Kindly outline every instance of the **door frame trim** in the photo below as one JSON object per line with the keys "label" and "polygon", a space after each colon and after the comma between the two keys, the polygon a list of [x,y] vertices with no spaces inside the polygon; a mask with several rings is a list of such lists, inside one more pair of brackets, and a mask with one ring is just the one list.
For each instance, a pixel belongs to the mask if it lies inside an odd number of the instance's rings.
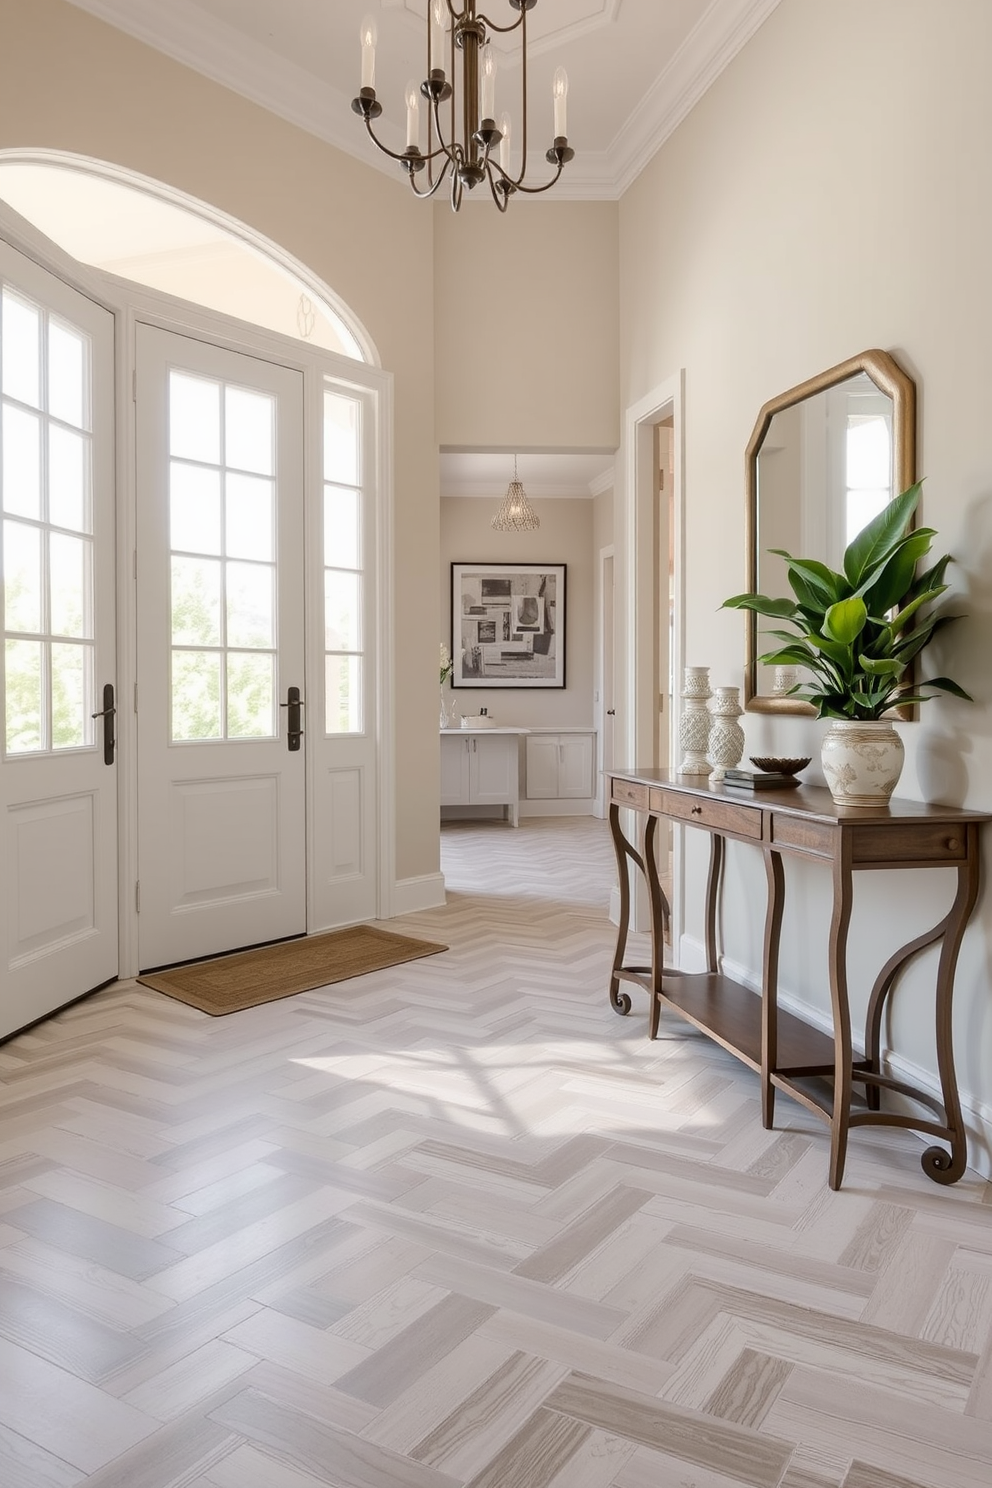
{"label": "door frame trim", "polygon": [[[378,918],[391,917],[396,902],[395,793],[396,738],[392,688],[395,673],[392,588],[394,512],[394,378],[390,372],[223,315],[79,263],[6,204],[0,201],[0,230],[13,247],[114,315],[117,370],[114,400],[117,558],[118,810],[119,979],[129,979],[138,973],[138,920],[136,893],[138,854],[136,689],[137,683],[137,598],[134,572],[137,514],[135,401],[135,328],[139,321],[182,335],[207,340],[231,350],[283,363],[304,373],[306,406],[313,388],[321,389],[329,369],[340,382],[351,382],[372,392],[377,401],[376,616],[377,733],[375,738],[378,875]],[[307,754],[307,788],[312,801],[312,754]]]}
{"label": "door frame trim", "polygon": [[[685,648],[685,373],[684,368],[657,385],[624,412],[623,471],[617,529],[622,566],[623,602],[618,606],[617,693],[623,698],[624,716],[615,734],[617,753],[633,767],[651,757],[654,734],[657,685],[655,663],[658,640],[651,626],[638,626],[638,615],[653,612],[652,598],[655,562],[653,541],[656,501],[654,426],[670,412],[673,419],[673,464],[674,529],[673,543],[674,625],[672,694],[678,699],[677,679],[683,675]],[[673,832],[672,869],[672,946],[677,959],[684,921],[684,870],[682,830]],[[676,705],[669,716],[670,759],[676,759],[679,711]]]}

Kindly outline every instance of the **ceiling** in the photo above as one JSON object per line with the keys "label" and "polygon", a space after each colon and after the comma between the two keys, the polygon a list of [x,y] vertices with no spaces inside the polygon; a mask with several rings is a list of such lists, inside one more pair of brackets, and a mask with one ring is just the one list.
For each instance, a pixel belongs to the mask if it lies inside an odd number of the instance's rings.
{"label": "ceiling", "polygon": [[[569,76],[569,139],[577,154],[555,191],[556,199],[617,199],[686,114],[774,8],[780,0],[539,0],[528,14],[530,66],[529,105],[535,180],[549,171],[542,154],[551,142],[551,80],[556,66],[565,65]],[[379,122],[386,142],[401,150],[405,144],[403,95],[407,80],[425,74],[426,0],[168,0],[69,0],[73,4],[153,46],[374,166],[401,177],[394,164],[374,150],[349,105],[360,84],[359,26],[364,15],[371,14],[377,23],[376,87],[385,112]],[[516,40],[501,44],[496,106],[519,121],[520,71]],[[506,0],[484,0],[481,6],[498,25],[517,19]]]}
{"label": "ceiling", "polygon": [[[610,453],[597,454],[556,451],[552,453],[528,453],[517,456],[518,474],[530,499],[566,498],[590,498],[612,488],[614,455]],[[483,497],[499,501],[506,493],[508,484],[513,477],[514,456],[512,452],[465,451],[442,451],[440,458],[440,490],[442,497]]]}

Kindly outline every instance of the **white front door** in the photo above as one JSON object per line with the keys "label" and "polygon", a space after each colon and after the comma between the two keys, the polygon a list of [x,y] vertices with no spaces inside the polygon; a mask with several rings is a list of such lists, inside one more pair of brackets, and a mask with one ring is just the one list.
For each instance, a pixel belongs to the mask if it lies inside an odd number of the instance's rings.
{"label": "white front door", "polygon": [[137,326],[137,477],[139,960],[144,969],[302,933],[307,929],[304,624],[304,507],[303,373],[291,368],[147,325]]}
{"label": "white front door", "polygon": [[0,242],[0,357],[2,534],[0,540],[5,648],[2,669],[4,734],[0,778],[0,935],[0,1037],[26,1025],[114,977],[118,969],[117,790],[113,727],[113,692],[115,681],[114,321],[107,311],[5,243]]}

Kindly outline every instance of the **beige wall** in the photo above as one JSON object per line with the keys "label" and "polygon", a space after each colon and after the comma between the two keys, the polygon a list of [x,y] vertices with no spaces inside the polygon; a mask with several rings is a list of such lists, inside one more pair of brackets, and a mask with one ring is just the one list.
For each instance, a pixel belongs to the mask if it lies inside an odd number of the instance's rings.
{"label": "beige wall", "polygon": [[485,705],[500,724],[530,727],[587,726],[593,723],[594,611],[593,501],[588,499],[553,499],[532,501],[542,523],[537,533],[505,534],[494,532],[490,522],[499,500],[450,497],[441,500],[441,555],[439,637],[450,644],[450,562],[542,562],[566,564],[566,685],[564,689],[456,689],[452,697],[460,713],[473,713]]}
{"label": "beige wall", "polygon": [[[902,727],[908,761],[899,793],[992,808],[992,735],[988,659],[992,633],[992,455],[987,434],[992,381],[991,197],[987,187],[992,108],[986,65],[992,52],[992,6],[982,0],[935,6],[928,0],[790,0],[778,7],[620,203],[621,377],[623,403],[628,406],[676,371],[685,368],[686,592],[689,658],[711,663],[722,680],[741,673],[742,620],[719,603],[743,587],[743,452],[759,407],[766,399],[864,348],[885,347],[917,378],[921,396],[920,469],[927,477],[923,517],[960,561],[950,574],[968,618],[932,648],[933,674],[948,672],[976,695],[977,703],[931,702],[918,723]],[[945,877],[862,875],[853,932],[853,997],[863,1004],[869,967],[896,932],[938,919],[951,891]],[[987,896],[963,950],[954,1018],[962,1083],[976,1102],[992,1109],[992,1017],[988,965],[992,900]],[[826,884],[812,872],[792,890],[783,982],[823,1008]],[[895,1013],[894,1042],[906,1058],[933,1068],[928,961],[915,971]],[[762,895],[744,860],[729,864],[729,889],[746,907],[726,920],[727,951],[753,967],[759,965]],[[823,724],[748,717],[748,743],[791,754],[814,752]]]}
{"label": "beige wall", "polygon": [[517,449],[615,449],[619,443],[618,362],[618,206],[613,203],[513,202],[503,218],[483,202],[468,204],[457,217],[441,203],[435,209],[435,258],[437,429],[439,445]]}

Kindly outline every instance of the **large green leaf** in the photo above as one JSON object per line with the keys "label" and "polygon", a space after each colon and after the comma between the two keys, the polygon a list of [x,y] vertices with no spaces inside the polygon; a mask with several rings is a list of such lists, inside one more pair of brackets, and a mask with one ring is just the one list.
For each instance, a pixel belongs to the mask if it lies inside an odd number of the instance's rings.
{"label": "large green leaf", "polygon": [[948,589],[948,585],[940,585],[935,589],[919,595],[893,616],[889,622],[888,629],[891,636],[896,637],[904,630],[909,620],[925,605],[931,602]]}
{"label": "large green leaf", "polygon": [[974,701],[973,697],[951,679],[944,677],[924,679],[918,686],[936,688],[964,700]]}
{"label": "large green leaf", "polygon": [[907,533],[919,502],[922,486],[918,481],[916,484],[887,504],[879,514],[853,539],[844,555],[844,572],[853,589],[858,589],[870,569],[878,565]]}
{"label": "large green leaf", "polygon": [[859,597],[853,596],[836,603],[829,608],[825,615],[822,630],[827,637],[846,645],[851,644],[861,633],[869,616],[864,601]]}
{"label": "large green leaf", "polygon": [[797,607],[794,601],[786,599],[772,599],[761,594],[747,593],[732,597],[724,601],[721,607],[726,608],[745,609],[774,618],[791,619],[796,615]]}
{"label": "large green leaf", "polygon": [[871,614],[882,616],[895,606],[902,603],[913,584],[917,564],[929,551],[934,533],[932,529],[920,529],[910,533],[876,569],[872,569],[869,578],[860,589]]}
{"label": "large green leaf", "polygon": [[795,558],[784,550],[770,549],[770,552],[785,559],[790,575],[794,578],[797,574],[804,581],[807,589],[817,594],[822,602],[823,609],[850,593],[850,587],[843,575],[838,574],[817,560]]}
{"label": "large green leaf", "polygon": [[906,662],[894,659],[873,659],[865,655],[860,655],[858,659],[859,667],[871,676],[899,677],[905,670]]}

